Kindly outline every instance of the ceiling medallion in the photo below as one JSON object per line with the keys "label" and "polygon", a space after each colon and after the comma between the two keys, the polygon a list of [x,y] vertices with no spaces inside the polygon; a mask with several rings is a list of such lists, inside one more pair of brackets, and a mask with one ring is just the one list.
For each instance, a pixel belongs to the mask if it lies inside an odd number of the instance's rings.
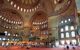
{"label": "ceiling medallion", "polygon": [[25,12],[31,12],[35,11],[39,8],[40,4],[40,2],[39,4],[40,0],[7,0],[10,4],[11,5],[18,10]]}

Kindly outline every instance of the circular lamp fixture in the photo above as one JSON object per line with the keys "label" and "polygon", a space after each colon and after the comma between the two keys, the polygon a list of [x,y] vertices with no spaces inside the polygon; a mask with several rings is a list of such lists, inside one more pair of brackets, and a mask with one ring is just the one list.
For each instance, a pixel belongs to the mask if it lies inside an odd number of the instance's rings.
{"label": "circular lamp fixture", "polygon": [[39,0],[7,0],[12,6],[18,10],[25,12],[31,12],[36,9],[38,9],[39,5],[40,6],[39,2],[41,1]]}

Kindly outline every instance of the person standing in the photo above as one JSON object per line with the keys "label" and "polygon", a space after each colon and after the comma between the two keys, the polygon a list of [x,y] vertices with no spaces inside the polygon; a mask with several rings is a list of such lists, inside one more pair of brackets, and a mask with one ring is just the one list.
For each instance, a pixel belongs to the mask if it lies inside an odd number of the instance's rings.
{"label": "person standing", "polygon": [[72,49],[75,50],[75,46],[73,45]]}
{"label": "person standing", "polygon": [[69,46],[67,44],[66,49],[69,50]]}

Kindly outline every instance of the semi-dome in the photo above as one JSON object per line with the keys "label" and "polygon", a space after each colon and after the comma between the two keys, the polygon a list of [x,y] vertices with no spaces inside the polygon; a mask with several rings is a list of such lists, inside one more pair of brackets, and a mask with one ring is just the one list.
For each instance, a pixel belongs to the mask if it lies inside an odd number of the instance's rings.
{"label": "semi-dome", "polygon": [[17,24],[21,24],[23,21],[22,17],[20,17],[22,16],[18,14],[15,10],[5,9],[1,9],[0,12],[0,16],[3,16],[1,17],[0,18],[1,18],[7,22],[16,23]]}
{"label": "semi-dome", "polygon": [[[1,9],[0,12],[0,21],[1,19],[0,25],[6,28],[11,28],[9,29],[13,28],[17,28],[15,29],[20,28],[18,27],[23,25],[23,19],[21,15],[16,12],[16,10],[8,9]],[[2,23],[4,24],[1,24]]]}

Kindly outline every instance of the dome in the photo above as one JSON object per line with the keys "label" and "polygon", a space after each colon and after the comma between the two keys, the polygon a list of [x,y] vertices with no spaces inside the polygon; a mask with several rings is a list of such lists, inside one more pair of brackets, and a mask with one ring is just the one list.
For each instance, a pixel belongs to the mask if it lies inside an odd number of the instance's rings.
{"label": "dome", "polygon": [[[23,19],[21,15],[17,12],[15,11],[17,10],[7,9],[1,9],[0,12],[0,26],[1,26],[8,29],[15,29],[22,28],[23,24]],[[2,23],[3,23],[3,24],[2,25]]]}
{"label": "dome", "polygon": [[23,23],[23,19],[22,19],[21,15],[18,14],[15,10],[7,9],[1,9],[0,12],[0,16],[2,16],[2,19],[6,21],[6,22],[13,23],[19,23],[19,24]]}
{"label": "dome", "polygon": [[15,4],[20,7],[27,9],[31,9],[38,5],[38,4],[40,0],[12,0],[8,1],[13,3],[11,4]]}

